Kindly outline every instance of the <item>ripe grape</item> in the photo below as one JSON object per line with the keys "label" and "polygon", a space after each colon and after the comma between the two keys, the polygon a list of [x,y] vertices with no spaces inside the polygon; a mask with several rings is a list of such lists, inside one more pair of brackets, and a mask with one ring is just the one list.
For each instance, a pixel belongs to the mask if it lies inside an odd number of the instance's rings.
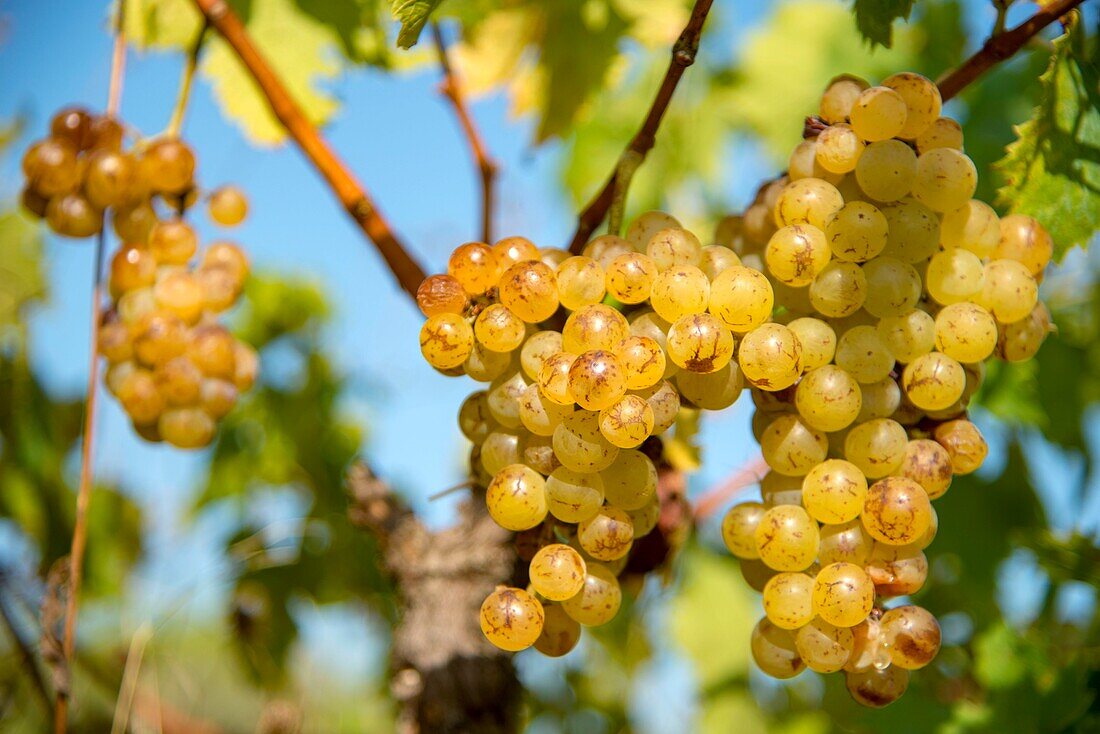
{"label": "ripe grape", "polygon": [[506,269],[514,264],[527,261],[540,261],[541,254],[537,246],[526,238],[519,236],[511,236],[500,239],[492,245],[492,250],[502,269]]}
{"label": "ripe grape", "polygon": [[577,359],[576,355],[568,352],[559,352],[549,356],[544,360],[538,376],[537,382],[544,397],[550,401],[559,405],[572,406],[574,402],[569,386],[569,372],[573,363]]}
{"label": "ripe grape", "polygon": [[828,324],[818,318],[804,317],[791,321],[787,326],[796,336],[802,348],[802,361],[803,369],[807,371],[812,370],[830,363],[833,359],[837,343],[836,334]]}
{"label": "ripe grape", "polygon": [[767,619],[782,629],[795,630],[807,624],[814,616],[812,600],[814,581],[812,577],[803,573],[783,572],[775,575],[767,583],[763,591],[763,605]]}
{"label": "ripe grape", "polygon": [[548,358],[562,351],[563,339],[560,332],[552,330],[538,331],[524,342],[520,352],[520,363],[525,374],[531,379],[537,381],[543,366]]}
{"label": "ripe grape", "polygon": [[1050,261],[1053,253],[1053,239],[1038,221],[1028,215],[1012,214],[1000,220],[1000,236],[998,242],[990,256],[994,259],[1006,259],[1018,261],[1027,267],[1032,276],[1039,276]]}
{"label": "ripe grape", "polygon": [[685,265],[696,266],[701,265],[702,246],[697,237],[689,231],[678,227],[661,229],[653,234],[646,246],[646,255],[656,264],[659,271],[663,271],[672,267]]}
{"label": "ripe grape", "polygon": [[977,170],[970,158],[960,151],[952,148],[936,148],[921,154],[917,161],[916,175],[913,180],[912,189],[913,196],[919,201],[935,211],[943,213],[955,210],[966,204],[974,193],[977,183]]}
{"label": "ripe grape", "polygon": [[514,264],[507,268],[501,276],[499,282],[499,294],[501,302],[526,323],[536,323],[549,318],[558,309],[559,301],[557,285],[553,270],[542,262],[535,260],[525,260]]}
{"label": "ripe grape", "polygon": [[838,340],[835,358],[836,365],[851,374],[860,383],[876,382],[886,377],[893,368],[895,359],[885,341],[875,327],[864,325],[853,327],[842,333]]}
{"label": "ripe grape", "polygon": [[586,569],[585,561],[575,549],[566,544],[555,543],[544,546],[538,550],[530,561],[529,576],[532,587],[542,596],[552,601],[561,601],[569,598],[580,592],[584,584]]}
{"label": "ripe grape", "polygon": [[727,547],[734,556],[743,559],[755,559],[759,558],[755,537],[755,532],[766,511],[764,504],[754,502],[745,502],[733,505],[724,517],[721,528],[722,537]]}
{"label": "ripe grape", "polygon": [[634,253],[635,249],[628,241],[615,235],[606,234],[595,238],[586,245],[582,253],[586,257],[596,260],[608,272],[610,264],[621,255]]}
{"label": "ripe grape", "polygon": [[205,304],[205,294],[201,285],[191,272],[182,268],[162,271],[153,288],[153,293],[157,306],[162,309],[175,314],[188,324],[195,324],[201,315]]}
{"label": "ripe grape", "polygon": [[670,328],[667,337],[667,349],[669,358],[678,366],[691,372],[700,373],[708,373],[713,372],[729,364],[734,352],[734,340],[732,335],[717,318],[707,313],[696,313],[681,317]]}
{"label": "ripe grape", "polygon": [[766,509],[780,505],[802,505],[802,486],[803,476],[787,476],[773,470],[769,470],[760,481],[760,487],[763,503]]}
{"label": "ripe grape", "polygon": [[854,102],[850,111],[851,126],[862,139],[869,141],[883,141],[896,136],[902,131],[905,125],[907,114],[906,101],[895,90],[885,86],[875,86],[863,90]]}
{"label": "ripe grape", "polygon": [[862,406],[857,421],[863,423],[876,418],[885,418],[894,414],[901,404],[901,391],[895,380],[890,377],[871,383],[861,383]]}
{"label": "ripe grape", "polygon": [[856,262],[832,261],[823,269],[809,286],[809,295],[811,303],[818,312],[829,317],[843,317],[853,314],[862,307],[867,294],[867,280],[863,270]]}
{"label": "ripe grape", "polygon": [[447,272],[459,282],[469,295],[480,295],[496,284],[501,268],[496,256],[487,244],[475,242],[471,242],[462,245],[455,249],[449,259]]}
{"label": "ripe grape", "polygon": [[1038,291],[1037,284],[1025,265],[1014,260],[998,259],[988,263],[985,267],[983,289],[975,298],[976,302],[991,312],[998,322],[1005,324],[1014,323],[1028,316],[1038,301]]}
{"label": "ripe grape", "polygon": [[492,382],[501,376],[513,366],[512,353],[490,351],[475,339],[472,350],[460,369],[470,378],[479,382]]}
{"label": "ripe grape", "polygon": [[824,433],[809,426],[797,416],[790,414],[780,414],[769,423],[760,438],[760,443],[764,459],[773,470],[789,476],[803,476],[813,467],[825,459],[828,449],[828,441]]}
{"label": "ripe grape", "polygon": [[605,506],[593,516],[579,522],[577,529],[577,538],[583,550],[593,558],[602,561],[613,561],[624,557],[631,549],[634,537],[634,527],[629,515],[624,510],[610,506]]}
{"label": "ripe grape", "polygon": [[536,526],[543,521],[548,511],[546,484],[542,476],[524,464],[516,463],[504,467],[495,474],[486,491],[486,503],[489,513],[497,524],[506,529],[514,531],[525,530]]}
{"label": "ripe grape", "polygon": [[895,316],[888,316],[881,319],[876,327],[877,332],[893,356],[900,362],[908,363],[931,351],[935,345],[936,322],[928,313],[920,309],[913,309],[907,313]]}
{"label": "ripe grape", "polygon": [[687,371],[680,373],[676,378],[676,383],[682,395],[698,408],[708,410],[721,410],[733,404],[739,398],[744,386],[744,381],[739,367],[735,363],[731,362],[719,369],[707,374]]}
{"label": "ripe grape", "polygon": [[600,412],[599,423],[601,432],[608,441],[619,448],[631,449],[640,445],[652,432],[654,421],[653,409],[646,400],[635,395],[624,395],[620,400]]}
{"label": "ripe grape", "polygon": [[[965,374],[961,365],[955,360],[945,354],[938,352],[932,352],[916,358],[905,367],[902,377],[902,385],[907,398],[917,407],[924,410],[942,410],[952,405],[961,397],[965,384]],[[995,334],[991,339],[990,350],[995,342]]]}
{"label": "ripe grape", "polygon": [[912,266],[892,257],[880,256],[866,263],[862,267],[866,278],[867,290],[863,306],[868,313],[879,318],[902,315],[910,312],[919,301],[922,289],[920,276]]}
{"label": "ripe grape", "polygon": [[544,614],[542,606],[538,599],[523,589],[499,586],[484,601],[480,610],[480,626],[485,637],[495,646],[506,651],[517,651],[525,649],[534,644],[542,632],[544,621]]}
{"label": "ripe grape", "polygon": [[847,522],[858,517],[863,508],[867,490],[866,478],[857,466],[847,461],[835,459],[831,459],[816,466],[804,477],[802,487],[802,501],[808,513],[817,521],[828,524],[839,524]]}
{"label": "ripe grape", "polygon": [[869,487],[861,518],[867,531],[877,540],[890,545],[905,545],[916,541],[927,529],[931,521],[931,505],[927,494],[917,482],[902,476],[892,476],[879,480]]}
{"label": "ripe grape", "polygon": [[796,388],[795,397],[795,404],[799,413],[808,425],[819,430],[829,432],[842,430],[855,420],[861,410],[861,391],[859,385],[854,378],[842,369],[833,365],[827,365],[806,373]]}
{"label": "ripe grape", "polygon": [[697,267],[689,265],[671,267],[659,273],[653,282],[650,297],[650,303],[658,315],[669,322],[673,322],[685,315],[700,313],[706,310],[709,301],[710,285],[704,273]]}
{"label": "ripe grape", "polygon": [[960,419],[940,424],[934,431],[934,439],[949,452],[953,473],[960,475],[970,474],[981,466],[988,452],[988,446],[978,428],[968,420]]}
{"label": "ripe grape", "polygon": [[618,580],[610,570],[602,564],[590,563],[587,567],[583,588],[578,594],[562,602],[562,607],[567,614],[582,625],[595,626],[605,624],[615,617],[621,605],[622,593]]}
{"label": "ripe grape", "polygon": [[142,176],[153,190],[170,194],[181,194],[191,187],[195,168],[195,158],[189,147],[181,141],[169,138],[156,141],[143,151],[140,162]]}
{"label": "ripe grape", "polygon": [[854,464],[870,479],[877,479],[893,473],[904,459],[908,438],[904,428],[893,419],[879,418],[855,425],[847,434],[844,441],[844,450],[845,458]]}
{"label": "ripe grape", "polygon": [[755,626],[752,633],[750,647],[754,661],[761,670],[768,675],[780,679],[790,678],[801,672],[805,666],[797,650],[793,633],[777,626],[764,616]]}
{"label": "ripe grape", "polygon": [[860,566],[850,563],[839,562],[826,565],[816,574],[812,596],[814,613],[825,621],[838,627],[853,627],[865,619],[872,609],[874,600],[875,588],[873,582]]}
{"label": "ripe grape", "polygon": [[828,263],[830,258],[830,248],[822,230],[815,226],[807,224],[798,224],[783,227],[775,232],[769,240],[765,252],[765,259],[768,269],[776,279],[785,284],[795,287],[809,285]]}
{"label": "ripe grape", "polygon": [[121,375],[107,376],[116,386],[113,391],[125,411],[135,423],[143,425],[155,423],[165,408],[165,401],[158,388],[153,373],[148,370],[138,367],[124,371]]}
{"label": "ripe grape", "polygon": [[519,400],[519,418],[524,427],[532,433],[539,436],[549,437],[553,435],[554,429],[574,410],[572,405],[567,406],[559,405],[543,397],[542,393],[537,384],[527,384]]}
{"label": "ripe grape", "polygon": [[523,424],[520,416],[521,408],[520,402],[528,385],[522,373],[517,371],[503,374],[493,381],[488,390],[487,403],[490,412],[494,419],[503,426],[510,429],[517,429]]}
{"label": "ripe grape", "polygon": [[1038,302],[1029,315],[1023,319],[1010,324],[1000,325],[996,354],[1007,362],[1019,362],[1028,360],[1035,356],[1048,334],[1054,331],[1050,312],[1042,302]]}
{"label": "ripe grape", "polygon": [[864,80],[848,75],[842,75],[832,80],[822,96],[820,106],[820,114],[823,119],[831,124],[843,122],[849,117],[852,108],[859,96],[869,86]]}
{"label": "ripe grape", "polygon": [[829,127],[819,134],[816,145],[816,161],[824,168],[833,173],[846,173],[854,170],[859,159],[865,147],[864,143],[848,124],[839,123]]}
{"label": "ripe grape", "polygon": [[809,567],[813,562],[817,552],[819,537],[817,524],[802,507],[787,505],[780,505],[767,510],[761,518],[754,532],[757,550],[760,559],[770,567],[779,571],[801,571]]}
{"label": "ripe grape", "polygon": [[858,160],[855,170],[855,178],[863,192],[872,199],[882,202],[891,202],[896,201],[907,195],[915,184],[918,168],[918,158],[909,146],[899,141],[887,139],[872,143],[867,146]]}
{"label": "ripe grape", "polygon": [[984,278],[984,267],[980,259],[973,252],[960,248],[950,248],[933,256],[928,265],[926,276],[926,286],[930,295],[938,302],[945,305],[953,304],[970,299],[982,290]]}
{"label": "ripe grape", "polygon": [[940,626],[933,615],[921,607],[914,605],[906,605],[888,610],[883,616],[880,622],[884,636],[890,651],[891,660],[894,665],[907,670],[915,670],[926,666],[936,655],[940,649],[941,635]]}
{"label": "ripe grape", "polygon": [[945,248],[963,248],[982,258],[990,256],[999,243],[1001,235],[1001,230],[997,214],[989,205],[976,199],[972,199],[958,208],[945,212],[943,216],[940,231],[941,242]]}
{"label": "ripe grape", "polygon": [[577,472],[564,465],[552,472],[545,482],[545,490],[549,511],[553,516],[564,522],[576,523],[593,516],[599,511],[604,499],[604,488],[600,474]]}
{"label": "ripe grape", "polygon": [[560,657],[571,651],[579,641],[581,632],[580,625],[566,613],[560,604],[546,604],[544,608],[544,621],[541,633],[534,643],[534,647],[541,653],[549,657]]}
{"label": "ripe grape", "polygon": [[656,233],[662,230],[681,227],[680,222],[672,216],[664,212],[656,211],[649,211],[640,215],[630,223],[626,231],[626,241],[640,252],[644,252],[649,242]]}
{"label": "ripe grape", "polygon": [[665,354],[659,343],[651,337],[631,335],[620,341],[615,350],[624,370],[627,388],[633,390],[648,388],[660,382],[666,371],[666,363]]}
{"label": "ripe grape", "polygon": [[558,266],[556,273],[561,304],[568,309],[575,310],[583,306],[599,303],[603,299],[605,291],[605,275],[602,266],[596,261],[587,257],[578,256],[569,258]]}
{"label": "ripe grape", "polygon": [[978,304],[966,302],[949,305],[939,311],[935,319],[936,331],[936,348],[944,354],[960,362],[971,363],[981,362],[991,355],[997,343],[997,325],[992,315]]}
{"label": "ripe grape", "polygon": [[214,222],[222,226],[229,227],[238,225],[246,218],[248,211],[248,199],[240,188],[230,185],[217,188],[210,195],[208,205],[209,215]]}
{"label": "ripe grape", "polygon": [[963,134],[961,126],[957,121],[949,118],[939,117],[930,124],[917,138],[915,142],[918,152],[922,153],[935,148],[946,148],[963,149]]}
{"label": "ripe grape", "polygon": [[28,186],[41,196],[49,198],[70,192],[78,186],[80,181],[80,170],[77,158],[77,152],[69,142],[53,138],[49,138],[33,145],[27,150],[22,159],[22,169]]}
{"label": "ripe grape", "polygon": [[930,499],[935,499],[943,495],[950,486],[953,476],[953,472],[950,455],[946,449],[934,441],[926,439],[909,440],[903,461],[896,473],[920,484]]}
{"label": "ripe grape", "polygon": [[610,466],[620,450],[604,438],[599,429],[598,413],[587,410],[577,410],[566,418],[556,427],[553,437],[554,450],[563,466],[578,472],[598,472]]}
{"label": "ripe grape", "polygon": [[912,544],[899,546],[876,542],[864,568],[875,584],[876,593],[884,597],[890,597],[914,594],[922,588],[927,578],[928,564],[925,554]]}
{"label": "ripe grape", "polygon": [[590,411],[600,411],[618,402],[626,394],[626,378],[624,370],[618,359],[612,352],[600,350],[591,350],[580,355],[571,364],[568,374],[568,386],[570,395],[584,409]]}
{"label": "ripe grape", "polygon": [[910,672],[897,666],[890,666],[883,669],[872,667],[864,671],[846,673],[846,685],[852,698],[862,705],[873,708],[882,708],[899,699],[907,690]]}
{"label": "ripe grape", "polygon": [[936,85],[926,78],[918,74],[910,72],[902,72],[891,76],[882,81],[882,86],[891,88],[901,96],[905,103],[907,112],[905,122],[896,137],[912,140],[918,138],[939,116],[942,105],[941,95]]}
{"label": "ripe grape", "polygon": [[714,278],[710,286],[708,310],[733,332],[743,334],[765,323],[771,315],[774,302],[773,290],[766,277],[757,270],[738,265],[725,269]]}
{"label": "ripe grape", "polygon": [[853,519],[843,523],[822,525],[819,532],[818,561],[824,565],[840,562],[844,562],[862,566],[871,555],[874,544],[873,538],[867,533],[859,519]]}
{"label": "ripe grape", "polygon": [[739,347],[738,358],[739,364],[746,379],[755,386],[768,390],[780,390],[790,386],[798,379],[802,371],[802,347],[798,339],[790,329],[779,324],[764,324],[745,335]]}
{"label": "ripe grape", "polygon": [[523,463],[523,447],[521,437],[516,433],[501,429],[494,430],[487,435],[481,446],[480,455],[480,462],[486,473],[492,477],[509,465]]}
{"label": "ripe grape", "polygon": [[807,224],[819,229],[824,229],[826,222],[843,206],[844,200],[836,187],[824,180],[810,177],[792,181],[784,187],[774,206],[773,213],[777,226],[783,227],[791,225]]}
{"label": "ripe grape", "polygon": [[468,303],[468,298],[460,282],[452,276],[444,274],[428,276],[418,287],[416,298],[418,306],[423,314],[428,317],[443,313],[462,314]]}
{"label": "ripe grape", "polygon": [[855,647],[854,635],[851,629],[833,625],[821,618],[815,617],[797,631],[795,635],[796,648],[800,656],[810,669],[820,673],[835,672],[841,670],[850,658]]}
{"label": "ripe grape", "polygon": [[741,265],[740,257],[731,249],[722,245],[712,245],[703,248],[701,260],[699,266],[711,282],[727,269]]}
{"label": "ripe grape", "polygon": [[788,160],[787,175],[791,181],[813,178],[822,180],[835,185],[844,175],[840,173],[833,173],[822,166],[817,159],[818,144],[816,139],[807,139],[798,144]]}
{"label": "ripe grape", "polygon": [[677,390],[668,380],[664,380],[657,385],[637,392],[639,396],[645,398],[654,411],[654,427],[651,435],[659,435],[673,425],[680,409],[681,403]]}
{"label": "ripe grape", "polygon": [[[604,498],[608,504],[632,512],[646,507],[655,496],[658,478],[656,467],[643,452],[635,450],[622,450],[618,455],[614,462],[599,474],[604,492]],[[635,536],[645,535],[636,527]]]}
{"label": "ripe grape", "polygon": [[910,264],[922,263],[939,250],[940,222],[935,212],[917,201],[910,199],[906,199],[883,207],[882,211],[888,224],[889,230],[886,246],[882,254]]}
{"label": "ripe grape", "polygon": [[825,232],[833,256],[841,260],[852,262],[863,262],[879,255],[887,244],[888,232],[888,224],[886,218],[878,208],[868,202],[858,201],[849,201],[827,221]]}
{"label": "ripe grape", "polygon": [[51,229],[59,235],[75,238],[83,238],[92,236],[102,230],[103,214],[80,193],[72,192],[53,197],[47,206],[45,218]]}
{"label": "ripe grape", "polygon": [[179,448],[188,449],[199,448],[209,445],[213,439],[216,431],[216,425],[212,417],[199,407],[175,407],[164,410],[157,419],[157,431],[163,440]]}
{"label": "ripe grape", "polygon": [[629,325],[625,318],[618,310],[602,304],[591,304],[574,311],[568,318],[562,330],[563,348],[568,352],[578,354],[592,350],[614,351],[628,334]]}

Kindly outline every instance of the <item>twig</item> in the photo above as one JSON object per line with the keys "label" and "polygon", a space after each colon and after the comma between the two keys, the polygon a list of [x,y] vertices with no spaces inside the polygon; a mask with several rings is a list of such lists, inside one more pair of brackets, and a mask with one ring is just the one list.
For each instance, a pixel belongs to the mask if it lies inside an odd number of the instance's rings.
{"label": "twig", "polygon": [[30,645],[20,631],[13,616],[6,603],[4,591],[7,585],[6,574],[0,571],[0,616],[12,639],[22,659],[23,666],[32,682],[36,693],[48,713],[51,708],[51,698],[41,671]]}
{"label": "twig", "polygon": [[122,681],[116,703],[111,730],[111,734],[123,734],[129,730],[129,718],[137,687],[140,669],[147,644],[153,635],[153,628],[147,621],[139,627],[132,637],[124,668]]}
{"label": "twig", "polygon": [[188,53],[182,74],[176,102],[165,135],[170,138],[177,138],[180,134],[185,113],[188,106],[195,71],[197,67],[199,55],[201,51],[209,25],[208,19],[202,25]]}
{"label": "twig", "polygon": [[402,288],[414,299],[418,287],[425,277],[424,271],[411,257],[369,195],[333,151],[293,98],[265,58],[255,46],[240,20],[224,0],[193,0],[196,6],[234,51],[255,80],[275,116],[322,175],[346,210],[370,240],[374,243]]}
{"label": "twig", "polygon": [[623,159],[637,155],[642,161],[655,144],[655,136],[677,86],[686,69],[694,63],[703,26],[713,0],[696,0],[687,24],[673,47],[670,64],[647,115],[640,128],[624,151],[616,168],[602,188],[583,210],[578,219],[578,225],[569,248],[574,254],[579,253],[593,232],[604,218],[613,202],[615,187]]}
{"label": "twig", "polygon": [[435,501],[461,490],[473,488],[476,484],[471,480],[467,480],[434,493],[428,496],[428,501]]}
{"label": "twig", "polygon": [[718,484],[707,490],[695,503],[694,515],[697,522],[710,516],[727,502],[741,490],[760,481],[764,474],[768,472],[768,467],[762,456],[758,455],[751,459]]}
{"label": "twig", "polygon": [[440,86],[441,93],[450,101],[461,126],[481,177],[482,199],[482,242],[492,243],[492,222],[494,207],[494,188],[495,178],[498,168],[495,162],[490,156],[466,106],[457,77],[450,63],[446,46],[440,26],[437,22],[432,22],[433,37],[444,78]]}
{"label": "twig", "polygon": [[1014,55],[1020,48],[1043,29],[1082,3],[1084,0],[1056,0],[1040,8],[1031,18],[1014,28],[999,33],[995,31],[983,45],[981,49],[957,67],[943,75],[937,82],[943,99],[948,101],[990,68]]}
{"label": "twig", "polygon": [[[94,460],[93,451],[99,373],[98,340],[101,318],[102,274],[106,234],[101,230],[96,240],[91,312],[91,332],[88,371],[87,393],[82,434],[81,462],[74,527],[70,553],[69,590],[66,602],[62,653],[66,667],[71,664],[75,648],[75,635],[84,558],[87,542],[87,517],[94,481],[93,464]],[[68,705],[70,692],[60,688],[56,693],[54,726],[55,734],[64,734],[67,728]]]}
{"label": "twig", "polygon": [[117,7],[116,26],[111,65],[106,113],[108,117],[113,118],[117,117],[120,109],[126,58],[126,37],[123,31],[124,25],[125,2],[120,2]]}

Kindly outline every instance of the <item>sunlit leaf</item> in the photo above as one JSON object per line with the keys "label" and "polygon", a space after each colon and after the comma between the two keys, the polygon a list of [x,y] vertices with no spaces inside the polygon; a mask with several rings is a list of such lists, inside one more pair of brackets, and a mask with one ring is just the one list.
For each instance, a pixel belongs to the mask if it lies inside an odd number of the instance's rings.
{"label": "sunlit leaf", "polygon": [[895,20],[908,18],[914,4],[914,0],[855,0],[853,7],[857,27],[862,35],[870,42],[872,46],[880,45],[890,48],[893,42],[892,26]]}

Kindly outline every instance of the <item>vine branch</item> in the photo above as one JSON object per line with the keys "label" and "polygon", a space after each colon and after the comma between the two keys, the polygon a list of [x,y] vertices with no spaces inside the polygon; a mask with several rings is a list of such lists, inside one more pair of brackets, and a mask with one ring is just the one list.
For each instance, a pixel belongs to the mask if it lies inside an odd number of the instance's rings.
{"label": "vine branch", "polygon": [[205,21],[201,27],[188,53],[182,74],[176,103],[168,126],[166,130],[166,135],[171,138],[177,138],[181,131],[184,117],[190,98],[190,94],[199,57],[210,22]]}
{"label": "vine branch", "polygon": [[1041,8],[1027,20],[1012,29],[998,32],[997,27],[979,50],[957,67],[943,75],[937,82],[943,100],[950,100],[989,69],[1012,56],[1040,31],[1081,4],[1085,0],[1055,0]]}
{"label": "vine branch", "polygon": [[253,43],[242,23],[224,0],[193,0],[196,7],[232,48],[258,85],[272,112],[327,183],[353,220],[376,247],[404,291],[414,299],[418,287],[425,277],[424,271],[413,259],[377,207],[371,196],[356,179],[307,117],[263,55]]}
{"label": "vine branch", "polygon": [[[678,84],[686,69],[694,63],[704,23],[714,0],[696,0],[687,23],[673,47],[670,64],[643,123],[622,154],[614,171],[601,189],[582,211],[569,250],[575,254],[579,253],[590,236],[607,214],[615,198],[616,185],[622,176],[624,184],[628,185],[633,172],[654,146],[656,134]],[[626,185],[620,188],[625,198]]]}
{"label": "vine branch", "polygon": [[440,86],[441,93],[448,99],[454,110],[464,134],[480,175],[482,196],[481,220],[482,224],[481,234],[482,242],[492,243],[492,220],[494,208],[494,199],[495,179],[498,168],[497,164],[489,155],[483,140],[466,105],[459,82],[448,57],[447,49],[440,26],[437,22],[432,22],[432,32],[440,66],[444,76]]}

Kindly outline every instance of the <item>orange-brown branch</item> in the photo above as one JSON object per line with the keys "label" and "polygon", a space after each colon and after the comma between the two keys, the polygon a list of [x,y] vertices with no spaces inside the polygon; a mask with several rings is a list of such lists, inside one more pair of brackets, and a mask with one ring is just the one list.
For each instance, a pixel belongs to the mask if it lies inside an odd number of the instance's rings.
{"label": "orange-brown branch", "polygon": [[492,221],[494,210],[495,179],[498,168],[496,163],[490,156],[466,104],[459,82],[448,57],[447,48],[439,24],[433,22],[432,29],[433,37],[444,78],[440,86],[441,92],[450,102],[458,119],[480,175],[482,196],[481,220],[482,224],[481,236],[483,242],[492,243]]}
{"label": "orange-brown branch", "polygon": [[224,0],[194,0],[195,5],[235,52],[258,85],[275,116],[321,174],[351,217],[376,247],[403,289],[414,299],[418,287],[425,276],[424,271],[412,258],[379,210],[371,197],[335,153],[290,94],[261,52],[256,48],[240,20]]}

